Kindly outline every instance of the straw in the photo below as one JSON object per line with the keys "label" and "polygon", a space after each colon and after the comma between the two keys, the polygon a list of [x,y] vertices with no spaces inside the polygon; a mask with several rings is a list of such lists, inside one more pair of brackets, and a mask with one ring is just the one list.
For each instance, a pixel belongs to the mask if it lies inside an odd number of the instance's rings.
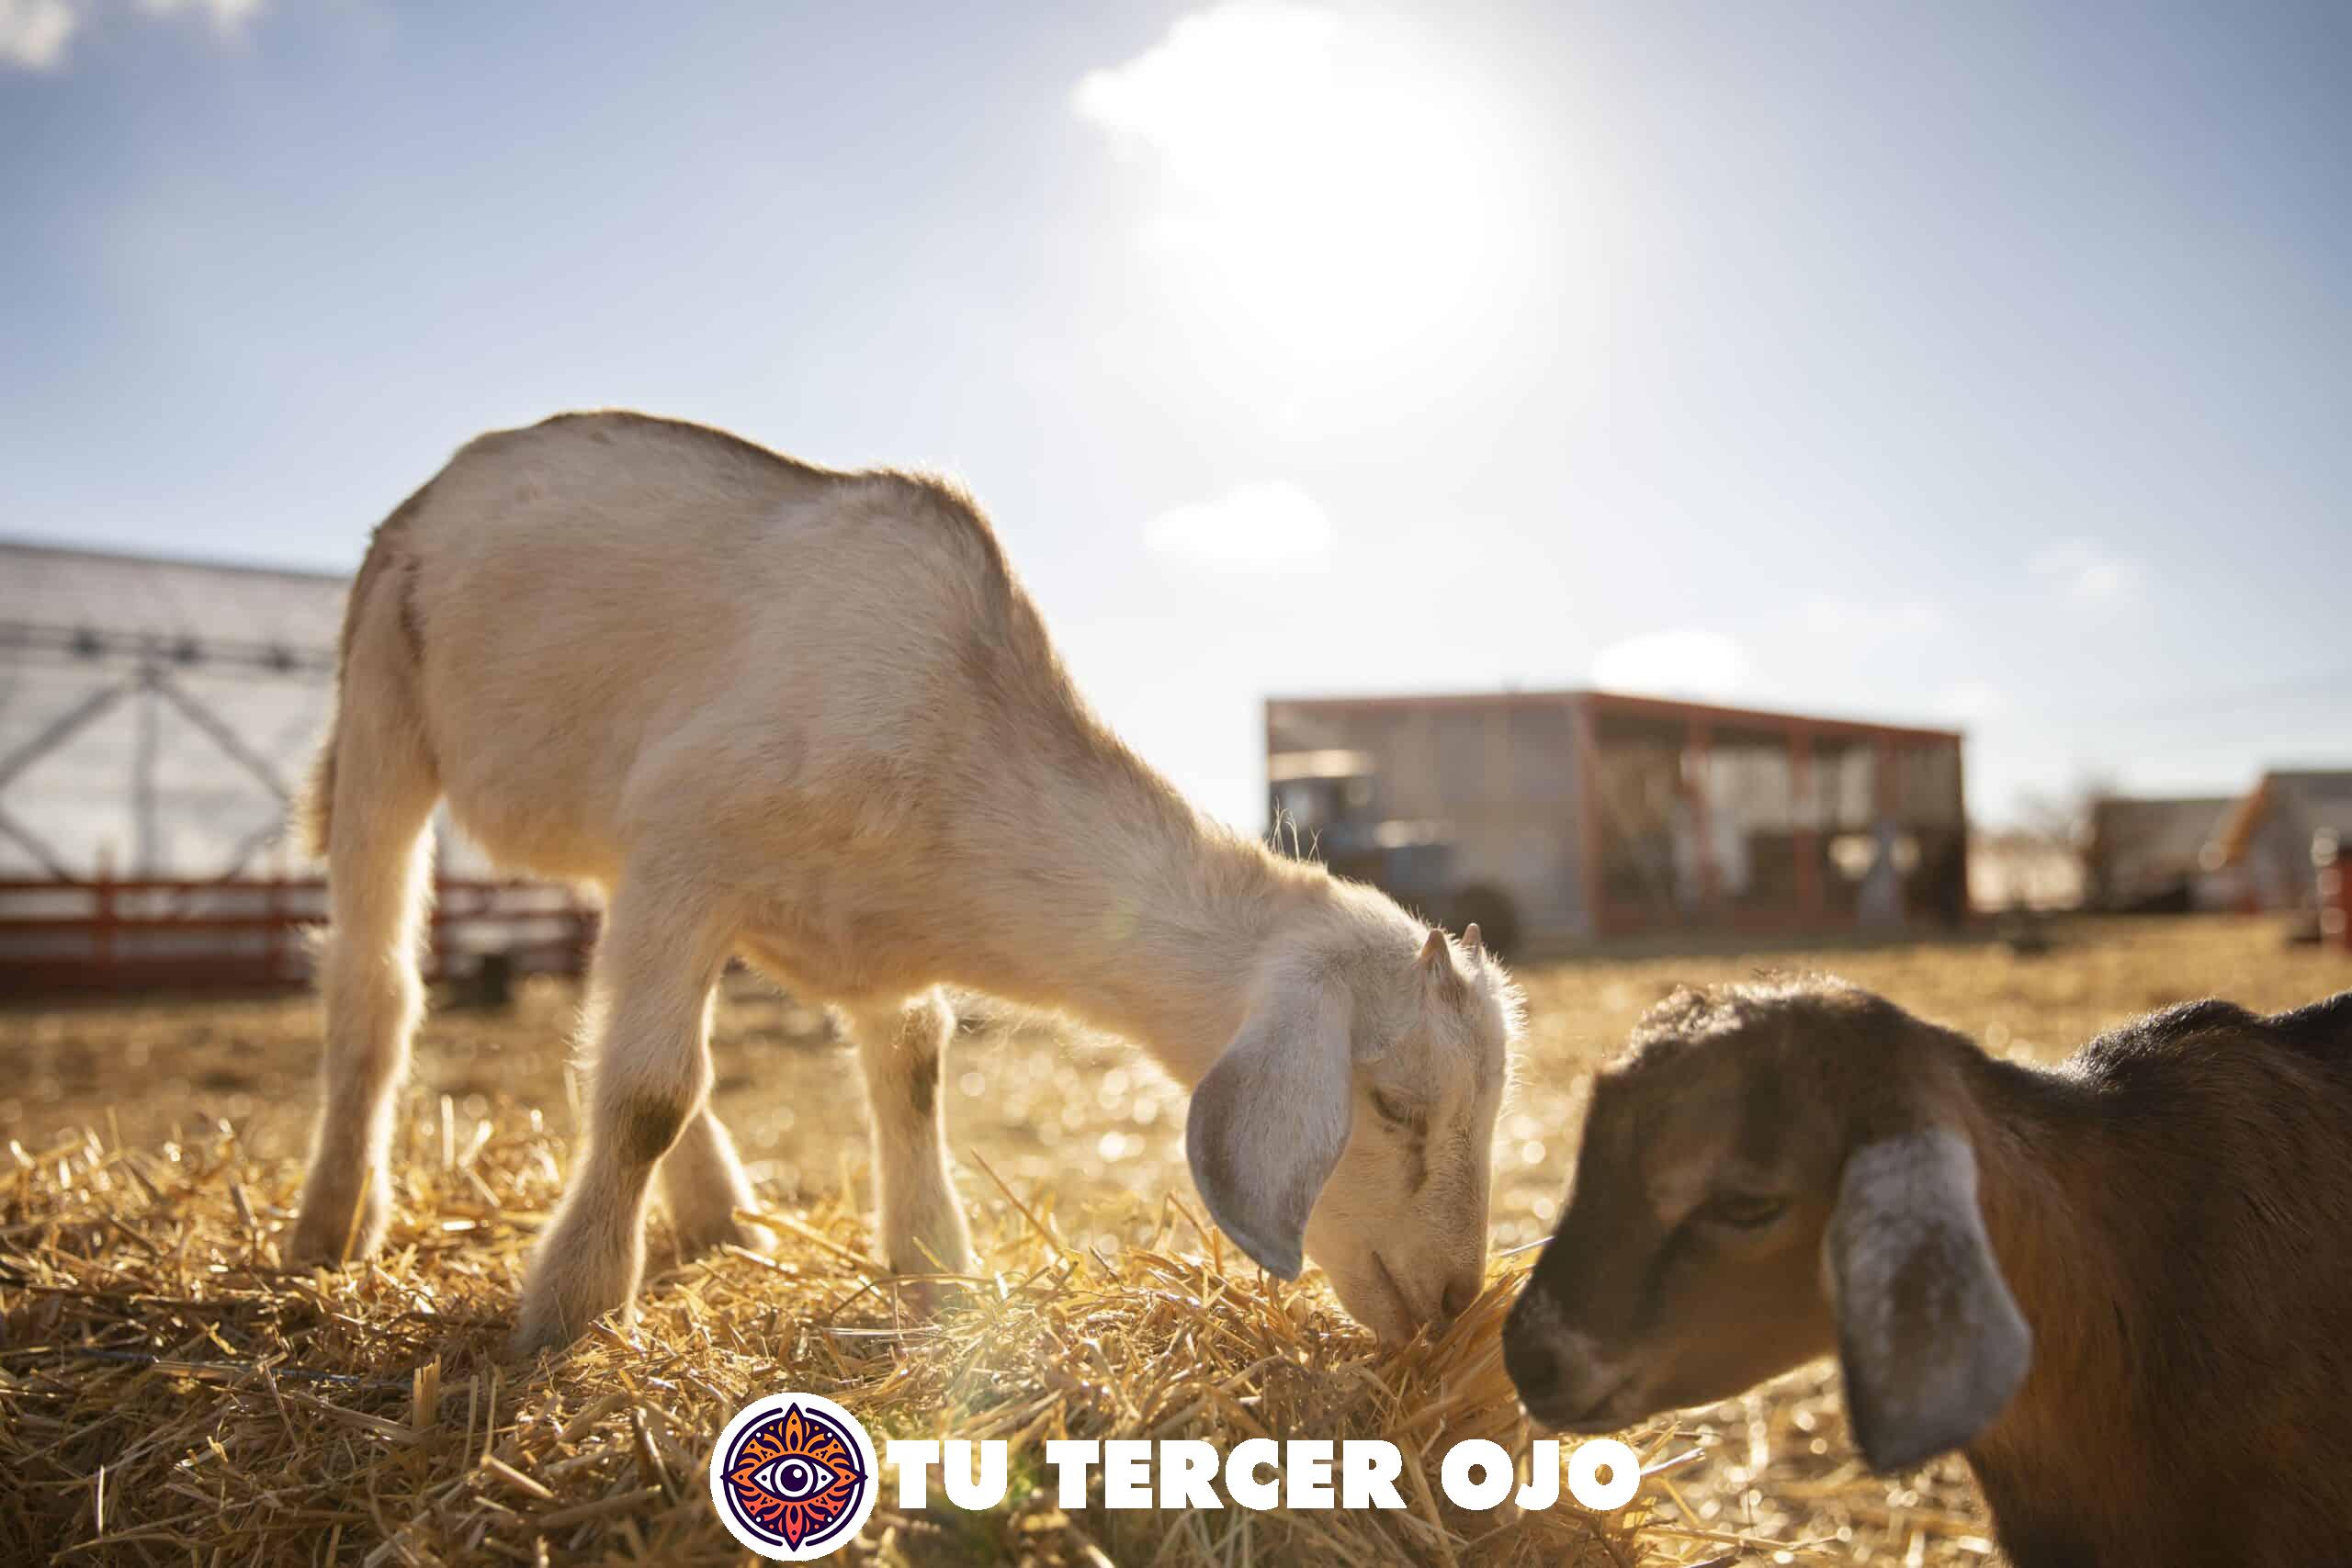
{"label": "straw", "polygon": [[[890,1482],[847,1562],[1205,1565],[1305,1562],[1561,1565],[1986,1561],[1992,1530],[1962,1464],[1949,1457],[1908,1476],[1873,1477],[1856,1461],[1831,1365],[1805,1369],[1754,1394],[1626,1433],[1647,1471],[1637,1500],[1619,1514],[1456,1510],[1438,1485],[1446,1450],[1482,1436],[1532,1462],[1498,1345],[1510,1300],[1555,1212],[1592,1066],[1672,983],[1745,973],[1754,958],[1585,962],[1528,971],[1533,1024],[1498,1139],[1490,1288],[1450,1332],[1382,1353],[1318,1281],[1275,1283],[1201,1223],[1182,1161],[1182,1095],[1123,1044],[1038,1026],[957,1040],[944,1089],[981,1273],[932,1322],[881,1272],[865,1204],[854,1068],[808,1010],[759,993],[730,992],[718,1013],[720,1107],[752,1162],[772,1253],[735,1247],[681,1265],[656,1219],[637,1321],[599,1326],[564,1355],[518,1364],[503,1348],[529,1250],[576,1153],[561,1104],[569,988],[526,986],[515,1017],[435,1016],[399,1114],[394,1213],[386,1247],[368,1265],[312,1273],[281,1267],[299,1184],[300,1107],[311,1103],[320,1017],[311,1001],[164,1003],[0,1012],[0,1039],[17,1071],[0,1097],[0,1562],[386,1564],[624,1561],[740,1564],[702,1483],[711,1442],[742,1404],[786,1389],[834,1397],[888,1437],[1000,1437],[1014,1444],[1012,1495],[996,1510],[902,1515]],[[2075,931],[2061,956],[2027,963],[1991,944],[1774,957],[1773,963],[1837,969],[2009,1051],[2045,1056],[2148,1006],[2214,990],[2275,1008],[2341,987],[2341,961],[2281,947],[2267,927],[2198,920]],[[1406,1453],[1402,1511],[1157,1513],[1057,1507],[1042,1446],[1052,1438],[1201,1438],[1223,1449],[1257,1436],[1389,1438]]]}

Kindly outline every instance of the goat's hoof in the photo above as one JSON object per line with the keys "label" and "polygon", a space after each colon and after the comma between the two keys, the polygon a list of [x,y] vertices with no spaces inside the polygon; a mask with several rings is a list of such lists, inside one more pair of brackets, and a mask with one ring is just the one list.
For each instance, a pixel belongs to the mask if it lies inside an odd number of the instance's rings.
{"label": "goat's hoof", "polygon": [[574,1327],[550,1297],[526,1295],[518,1312],[516,1325],[508,1338],[508,1351],[516,1359],[529,1359],[545,1350],[560,1350],[576,1341],[584,1330],[586,1319],[579,1320],[579,1325]]}
{"label": "goat's hoof", "polygon": [[[599,1318],[612,1314],[624,1326],[634,1321],[639,1272],[635,1266],[623,1272],[575,1270],[569,1273],[545,1268],[548,1260],[543,1254],[537,1277],[526,1280],[508,1348],[518,1357],[527,1358],[542,1350],[561,1348],[581,1338]],[[562,1237],[550,1238],[558,1246]]]}
{"label": "goat's hoof", "polygon": [[673,1221],[673,1234],[677,1258],[683,1262],[731,1246],[763,1256],[775,1254],[780,1243],[776,1233],[765,1227],[739,1222],[730,1216],[713,1223],[694,1225]]}
{"label": "goat's hoof", "polygon": [[336,1266],[367,1258],[378,1249],[390,1222],[390,1198],[389,1179],[369,1181],[362,1190],[347,1193],[323,1192],[306,1196],[281,1253],[288,1267]]}
{"label": "goat's hoof", "polygon": [[916,1317],[929,1319],[964,1303],[970,1299],[970,1287],[959,1280],[917,1279],[902,1281],[899,1288],[899,1293],[907,1309]]}
{"label": "goat's hoof", "polygon": [[577,1337],[563,1333],[559,1326],[541,1324],[522,1323],[510,1335],[506,1345],[510,1359],[526,1361],[534,1359],[542,1351],[562,1349]]}
{"label": "goat's hoof", "polygon": [[905,1270],[910,1277],[902,1280],[898,1287],[900,1299],[917,1315],[927,1318],[974,1301],[978,1264],[967,1257],[951,1265],[945,1272],[964,1278],[943,1277],[943,1273],[926,1265],[922,1270]]}

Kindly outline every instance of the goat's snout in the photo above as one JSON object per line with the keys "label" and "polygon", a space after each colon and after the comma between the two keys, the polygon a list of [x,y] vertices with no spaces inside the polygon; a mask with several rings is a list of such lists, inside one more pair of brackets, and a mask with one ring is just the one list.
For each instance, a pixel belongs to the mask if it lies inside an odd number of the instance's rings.
{"label": "goat's snout", "polygon": [[1551,1404],[1564,1372],[1561,1361],[1551,1345],[1539,1334],[1524,1332],[1515,1320],[1507,1328],[1503,1343],[1505,1369],[1521,1398],[1531,1409]]}
{"label": "goat's snout", "polygon": [[1476,1268],[1458,1271],[1445,1282],[1441,1298],[1441,1314],[1444,1320],[1450,1322],[1464,1315],[1479,1297],[1483,1290],[1483,1275]]}
{"label": "goat's snout", "polygon": [[1555,1428],[1608,1430],[1619,1426],[1616,1397],[1628,1381],[1600,1357],[1592,1338],[1560,1323],[1555,1306],[1538,1291],[1523,1296],[1506,1323],[1503,1339],[1503,1363],[1525,1409],[1540,1424]]}

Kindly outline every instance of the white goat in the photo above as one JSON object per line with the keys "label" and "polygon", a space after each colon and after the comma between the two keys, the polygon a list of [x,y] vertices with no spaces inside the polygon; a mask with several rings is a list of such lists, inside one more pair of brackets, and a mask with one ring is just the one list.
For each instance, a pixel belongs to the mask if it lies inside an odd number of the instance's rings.
{"label": "white goat", "polygon": [[1464,1306],[1482,1284],[1491,1134],[1520,1006],[1509,979],[1469,933],[1458,947],[1376,894],[1208,824],[1087,711],[982,517],[944,483],[890,472],[831,473],[693,424],[604,412],[475,440],[377,530],[346,613],[338,713],[311,788],[311,841],[330,861],[334,927],[322,959],[327,1091],[290,1250],[306,1260],[366,1254],[388,1224],[390,1101],[422,1006],[413,956],[426,887],[425,829],[436,799],[503,864],[602,885],[608,905],[592,976],[593,1092],[586,1153],[536,1256],[514,1336],[522,1350],[562,1343],[636,1293],[649,1183],[656,1168],[682,1250],[757,1241],[733,1217],[752,1198],[728,1134],[710,1111],[707,1032],[712,987],[731,953],[843,1012],[860,1054],[873,1117],[882,1253],[901,1272],[968,1273],[974,1258],[948,1172],[937,1086],[953,1022],[943,984],[1056,1008],[1141,1043],[1194,1091],[1186,1138],[1196,1181],[1216,1222],[1262,1266],[1293,1278],[1311,1253],[1354,1315],[1390,1340]]}

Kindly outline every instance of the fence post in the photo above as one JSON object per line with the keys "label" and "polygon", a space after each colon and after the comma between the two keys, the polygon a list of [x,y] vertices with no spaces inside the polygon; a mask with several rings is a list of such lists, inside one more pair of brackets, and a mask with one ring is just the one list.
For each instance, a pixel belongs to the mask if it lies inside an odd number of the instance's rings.
{"label": "fence post", "polygon": [[264,882],[263,912],[266,923],[264,931],[264,969],[266,985],[275,987],[284,984],[285,919],[281,895],[283,874],[281,869]]}
{"label": "fence post", "polygon": [[437,982],[442,976],[446,934],[447,904],[451,892],[447,879],[436,865],[427,918],[425,978],[428,983]]}
{"label": "fence post", "polygon": [[116,916],[110,848],[102,847],[98,859],[95,886],[94,926],[92,950],[94,967],[110,982],[115,961],[114,924]]}
{"label": "fence post", "polygon": [[2316,870],[2318,922],[2323,942],[2332,942],[2352,952],[2352,881],[2338,836],[2333,830],[2322,829],[2314,835],[2312,855]]}

